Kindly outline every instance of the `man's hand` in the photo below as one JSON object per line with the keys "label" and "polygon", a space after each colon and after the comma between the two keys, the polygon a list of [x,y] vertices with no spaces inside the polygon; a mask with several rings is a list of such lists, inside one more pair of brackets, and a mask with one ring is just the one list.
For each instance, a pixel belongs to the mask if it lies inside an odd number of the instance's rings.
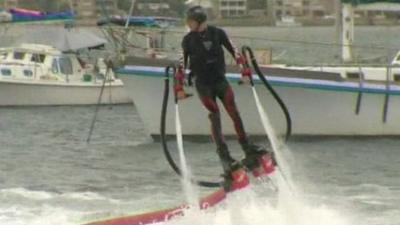
{"label": "man's hand", "polygon": [[186,91],[181,90],[183,91],[178,91],[177,94],[176,93],[178,99],[181,100],[186,99],[188,97],[186,93],[184,92]]}
{"label": "man's hand", "polygon": [[187,86],[189,82],[190,81],[186,79],[187,77],[185,74],[185,69],[184,71],[183,67],[179,67],[175,75],[175,88],[174,86],[176,98],[179,100],[182,100],[192,96],[192,95],[185,92],[184,87],[185,86]]}
{"label": "man's hand", "polygon": [[246,76],[243,76],[241,79],[241,83],[243,84],[250,85],[251,84],[251,80],[250,77]]}
{"label": "man's hand", "polygon": [[250,68],[243,68],[241,69],[241,73],[242,77],[241,80],[243,84],[251,84],[251,82],[252,72]]}
{"label": "man's hand", "polygon": [[244,66],[246,64],[246,60],[244,56],[239,53],[237,53],[235,58],[236,60],[236,64],[240,66]]}

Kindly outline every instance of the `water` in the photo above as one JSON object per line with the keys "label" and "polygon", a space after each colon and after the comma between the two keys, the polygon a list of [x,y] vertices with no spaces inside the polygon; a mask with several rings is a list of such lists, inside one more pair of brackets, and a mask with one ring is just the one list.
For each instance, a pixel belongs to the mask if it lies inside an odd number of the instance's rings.
{"label": "water", "polygon": [[[151,142],[146,135],[142,124],[133,106],[116,106],[111,110],[105,107],[100,110],[91,145],[85,143],[94,107],[0,108],[0,140],[2,144],[0,148],[0,224],[14,225],[25,224],[79,224],[84,221],[126,214],[133,214],[177,205],[185,201],[179,179],[169,167],[164,158],[160,144]],[[289,144],[294,160],[290,165],[297,186],[304,195],[304,207],[301,212],[308,218],[323,219],[324,224],[344,225],[348,220],[350,224],[381,225],[397,225],[400,221],[400,180],[398,176],[400,172],[400,162],[399,139],[327,139],[293,140]],[[273,205],[271,190],[258,187],[257,193],[249,193],[243,197],[251,200],[252,195],[259,195],[260,201],[248,201],[247,207],[237,207],[233,212],[231,208],[222,208],[203,214],[192,215],[183,221],[175,221],[170,224],[187,224],[198,217],[208,224],[234,224],[229,222],[230,215],[235,215],[236,220],[249,221],[242,224],[284,224],[281,219],[286,218]],[[213,145],[205,142],[185,142],[184,146],[187,159],[195,176],[203,179],[216,180],[221,171]],[[236,141],[228,141],[234,156],[240,157],[241,153]],[[200,188],[200,195],[208,194],[210,190]],[[171,142],[171,149],[176,146],[175,142]],[[242,200],[231,199],[234,203]]]}
{"label": "water", "polygon": [[[122,215],[139,213],[177,205],[187,200],[182,191],[179,178],[171,170],[165,160],[159,143],[154,143],[146,136],[146,132],[133,106],[116,106],[111,110],[104,106],[100,111],[91,144],[85,142],[95,107],[0,108],[0,224],[13,225],[81,224],[82,222]],[[225,205],[209,212],[188,211],[188,216],[168,224],[189,224],[195,221],[199,224],[261,224],[282,225],[286,224],[329,225],[400,225],[400,162],[399,139],[315,139],[290,141],[288,149],[282,152],[289,163],[298,193],[294,202],[289,193],[282,191],[278,200],[269,185],[261,185],[231,197]],[[305,64],[338,61],[339,47],[332,45],[320,45],[300,43],[295,41],[336,43],[335,29],[331,27],[281,28],[260,27],[238,28],[226,28],[237,45],[248,44],[255,48],[272,48],[274,61]],[[364,58],[385,56],[400,48],[398,27],[356,27],[356,44],[366,46],[382,46],[393,50],[384,50],[365,47],[355,49]],[[206,142],[185,142],[184,146],[187,159],[195,177],[204,180],[217,180],[221,170],[213,145]],[[229,145],[235,156],[242,157],[236,141],[230,141]],[[169,41],[170,48],[178,48],[180,37]],[[253,36],[265,39],[251,41],[237,36]],[[211,190],[199,188],[200,195],[206,195]],[[20,31],[9,29],[8,34],[18,36]],[[7,43],[6,36],[2,36],[1,46]],[[172,141],[171,146],[176,147],[176,143]],[[176,160],[178,153],[174,152]]]}

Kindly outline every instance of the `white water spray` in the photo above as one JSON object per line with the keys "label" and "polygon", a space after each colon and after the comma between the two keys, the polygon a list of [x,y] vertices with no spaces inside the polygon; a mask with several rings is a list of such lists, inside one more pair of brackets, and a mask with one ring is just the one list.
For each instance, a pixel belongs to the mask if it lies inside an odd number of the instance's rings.
{"label": "white water spray", "polygon": [[256,104],[261,120],[264,129],[271,143],[272,148],[275,155],[276,160],[278,164],[279,173],[276,174],[279,176],[279,181],[287,183],[287,187],[293,192],[295,191],[293,181],[291,174],[289,165],[285,159],[282,151],[286,148],[285,144],[277,138],[276,134],[266,112],[263,107],[260,100],[256,90],[253,85],[252,90]]}
{"label": "white water spray", "polygon": [[182,132],[182,128],[180,119],[179,106],[177,103],[175,106],[175,113],[176,111],[175,119],[176,133],[177,141],[177,145],[179,153],[180,165],[182,176],[182,184],[188,204],[192,207],[198,208],[198,195],[196,190],[194,186],[191,181],[192,179],[191,173],[187,163],[186,158],[184,152],[183,143]]}
{"label": "white water spray", "polygon": [[[272,179],[278,190],[276,195],[268,195],[257,193],[252,187],[239,192],[230,193],[225,203],[207,211],[201,211],[197,209],[191,209],[186,212],[185,216],[169,222],[166,224],[181,225],[191,224],[196,220],[196,224],[219,225],[302,225],[349,225],[350,223],[341,215],[336,211],[320,205],[316,206],[305,200],[296,189],[291,173],[290,167],[286,160],[290,151],[281,140],[278,139],[266,112],[261,104],[259,97],[253,86],[253,92],[259,114],[264,128],[270,141],[279,167]],[[180,121],[176,121],[177,125],[178,147],[179,147],[185,192],[187,196],[192,196],[191,201],[197,201],[193,194],[191,184],[188,179],[190,175],[185,159],[183,149],[182,134]],[[272,185],[265,181],[260,180],[261,185],[257,187],[263,187],[264,192],[268,190],[264,185]],[[176,114],[179,119],[179,110],[177,109]],[[274,191],[271,187],[269,191]]]}

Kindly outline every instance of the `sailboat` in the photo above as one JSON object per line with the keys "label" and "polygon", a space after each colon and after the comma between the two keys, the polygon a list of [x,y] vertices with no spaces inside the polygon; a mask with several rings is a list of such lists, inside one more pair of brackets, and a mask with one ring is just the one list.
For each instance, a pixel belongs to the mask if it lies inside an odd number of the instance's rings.
{"label": "sailboat", "polygon": [[[264,65],[260,68],[286,104],[293,120],[293,134],[301,136],[353,136],[366,135],[370,136],[393,135],[400,135],[400,97],[400,83],[400,54],[398,53],[388,64],[382,64],[366,66],[359,64],[344,64],[336,66],[316,66],[300,67],[280,65]],[[163,91],[164,67],[177,61],[170,57],[162,59],[152,59],[135,56],[127,56],[123,67],[117,70],[130,96],[134,101],[138,112],[142,119],[148,133],[156,138],[159,134],[159,115],[161,110]],[[249,134],[256,135],[264,134],[257,117],[257,111],[251,100],[252,94],[249,88],[243,85],[236,85],[240,78],[239,70],[234,66],[228,66],[226,77],[233,87],[239,108]],[[181,105],[183,129],[187,135],[209,135],[209,127],[207,123],[207,112],[198,101],[195,90],[193,90],[194,97],[187,99]],[[260,90],[262,101],[278,132],[283,132],[285,127],[284,117],[278,106],[269,93],[265,92],[261,82],[255,78],[255,88]],[[355,6],[344,2],[342,16],[344,36],[343,43],[343,57],[351,56],[351,48],[353,41],[351,32],[353,22],[351,11]],[[228,135],[235,135],[235,131],[227,114],[221,109],[224,127],[224,133]],[[167,125],[166,134],[174,134],[175,130],[172,125]],[[172,116],[173,108],[172,106],[168,110]],[[174,120],[170,116],[169,120]]]}

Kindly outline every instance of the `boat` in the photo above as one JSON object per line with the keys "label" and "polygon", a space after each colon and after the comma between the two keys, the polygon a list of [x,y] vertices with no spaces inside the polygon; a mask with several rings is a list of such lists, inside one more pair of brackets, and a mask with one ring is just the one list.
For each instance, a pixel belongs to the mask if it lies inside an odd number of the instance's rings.
{"label": "boat", "polygon": [[[262,69],[264,74],[268,74],[267,78],[286,104],[292,118],[293,134],[301,136],[376,135],[400,135],[400,122],[397,118],[400,114],[400,84],[393,81],[388,82],[368,81],[362,82],[344,77],[340,73],[313,71],[295,70],[283,68],[263,66]],[[117,70],[118,75],[123,81],[129,96],[132,98],[149,134],[156,138],[159,134],[161,106],[163,93],[164,67],[174,62],[167,60],[131,57],[127,59],[127,65]],[[248,133],[255,136],[264,134],[250,88],[244,85],[237,85],[241,75],[235,66],[228,66],[227,78],[234,90],[237,103],[244,121],[245,127]],[[195,90],[191,90],[194,96],[180,102],[183,132],[190,136],[202,136],[210,134],[207,112],[199,101]],[[286,124],[283,114],[278,105],[259,80],[255,78],[255,85],[260,94],[263,103],[275,127],[279,133],[284,133]],[[225,135],[235,135],[234,127],[228,115],[221,108],[223,129]],[[166,134],[175,135],[174,122],[167,123]],[[173,121],[173,107],[169,105],[167,121]]]}
{"label": "boat", "polygon": [[95,64],[86,63],[74,53],[61,51],[52,46],[40,44],[20,44],[19,46],[0,49],[0,106],[16,106],[61,105],[84,105],[97,104],[100,92],[104,88],[104,94],[100,103],[105,104],[131,103],[130,99],[126,94],[121,80],[116,79],[112,70],[107,71],[107,67],[104,59],[99,58]]}
{"label": "boat", "polygon": [[264,65],[272,68],[276,68],[283,69],[289,71],[318,72],[322,74],[327,73],[334,73],[338,74],[345,79],[357,81],[362,85],[362,83],[367,82],[396,82],[400,81],[400,51],[398,51],[393,58],[386,63],[357,63],[353,62],[343,63],[328,63],[308,65],[296,65],[278,64],[274,64]]}
{"label": "boat", "polygon": [[103,26],[111,24],[118,26],[123,26],[128,25],[126,26],[145,27],[168,27],[181,23],[180,19],[168,17],[163,17],[155,16],[157,17],[137,16],[131,16],[127,17],[117,16],[112,16],[109,18],[102,18],[98,20],[97,25],[99,26]]}
{"label": "boat", "polygon": [[[400,122],[396,119],[400,114],[399,100],[400,90],[400,53],[398,53],[390,63],[370,65],[353,64],[327,65],[293,66],[273,64],[261,66],[266,77],[286,104],[292,118],[293,134],[299,136],[377,136],[400,135]],[[122,79],[130,97],[132,98],[149,134],[156,138],[159,136],[160,123],[158,119],[160,115],[163,92],[164,67],[176,62],[178,57],[169,56],[164,59],[157,57],[151,59],[143,58],[136,56],[125,57],[125,65],[117,70],[117,75]],[[239,70],[234,66],[228,66],[227,78],[234,90],[238,106],[241,112],[247,132],[251,135],[261,135],[265,133],[260,123],[250,87],[237,84],[240,78]],[[210,132],[207,112],[199,101],[195,90],[191,90],[193,97],[181,102],[183,132],[189,136],[208,136]],[[285,133],[286,122],[283,114],[278,105],[259,80],[255,78],[255,85],[261,96],[262,101],[277,131],[281,134]],[[228,115],[221,109],[222,115],[223,133],[230,136],[235,135],[234,127]],[[353,43],[350,35],[343,35],[343,59],[351,55],[351,47]],[[351,25],[349,4],[344,4],[342,22],[346,23],[343,30],[352,29]],[[167,124],[166,133],[172,135],[176,134],[172,122]],[[168,121],[173,121],[173,106],[168,108]],[[164,30],[160,35],[166,35]]]}
{"label": "boat", "polygon": [[39,11],[20,8],[13,8],[6,11],[2,11],[0,14],[0,23],[18,23],[47,22],[52,22],[50,23],[59,22],[69,22],[73,21],[75,16],[73,12],[72,11],[58,12],[50,13]]}

